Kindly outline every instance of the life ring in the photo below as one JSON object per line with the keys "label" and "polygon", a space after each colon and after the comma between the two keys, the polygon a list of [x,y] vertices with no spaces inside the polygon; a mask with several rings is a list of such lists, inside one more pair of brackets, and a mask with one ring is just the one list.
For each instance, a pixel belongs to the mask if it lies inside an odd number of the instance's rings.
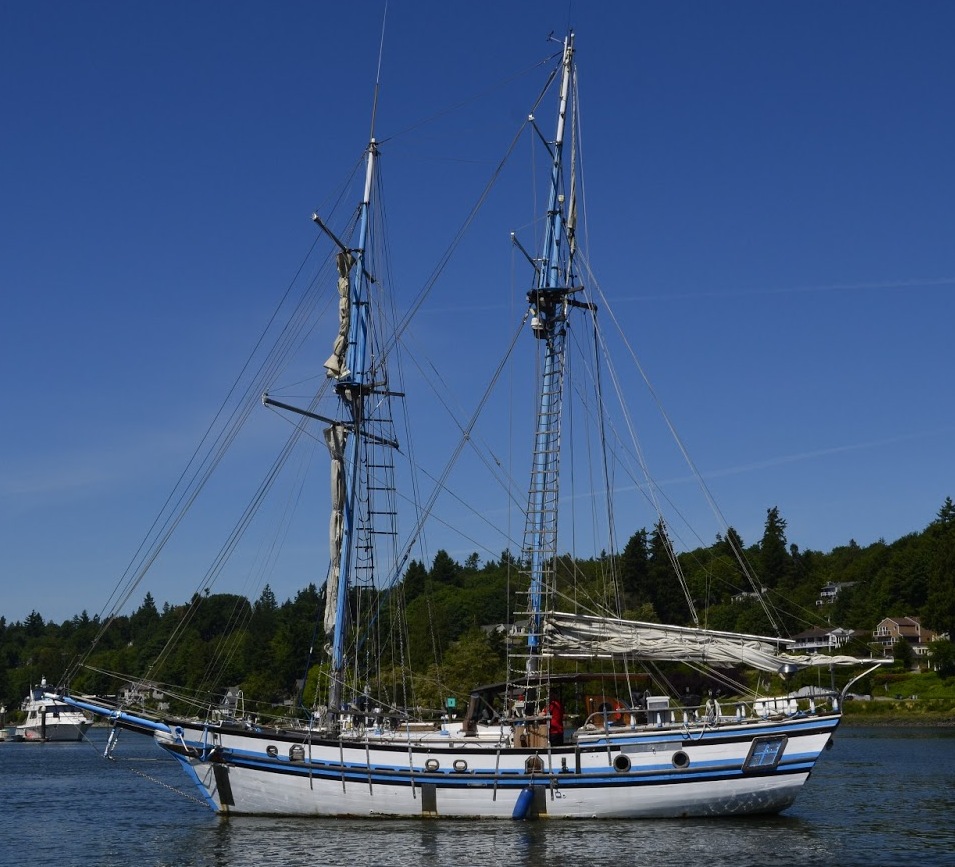
{"label": "life ring", "polygon": [[597,713],[601,714],[606,721],[610,723],[621,723],[623,720],[622,706],[619,702],[613,701],[604,701],[597,707]]}
{"label": "life ring", "polygon": [[588,695],[585,700],[588,715],[594,723],[606,725],[611,724],[621,724],[626,720],[625,707],[622,703],[611,697],[603,695]]}

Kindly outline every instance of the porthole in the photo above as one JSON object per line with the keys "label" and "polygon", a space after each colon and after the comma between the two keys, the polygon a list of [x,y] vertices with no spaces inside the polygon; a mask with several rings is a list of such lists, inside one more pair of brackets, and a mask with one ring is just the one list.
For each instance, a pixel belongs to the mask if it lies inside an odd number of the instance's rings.
{"label": "porthole", "polygon": [[468,770],[468,766],[467,761],[462,759],[458,759],[453,762],[453,767],[455,772],[462,773]]}
{"label": "porthole", "polygon": [[274,745],[268,745],[266,748],[267,755],[271,758],[276,758],[278,754],[278,748]]}
{"label": "porthole", "polygon": [[527,758],[525,762],[525,773],[533,774],[534,773],[539,773],[543,771],[544,767],[543,761],[540,756],[535,755]]}
{"label": "porthole", "polygon": [[289,759],[294,762],[303,761],[305,754],[304,746],[297,744],[289,748]]}
{"label": "porthole", "polygon": [[434,758],[430,758],[425,761],[424,767],[426,771],[433,772],[439,770],[440,764],[438,760]]}
{"label": "porthole", "polygon": [[683,769],[689,766],[690,762],[689,756],[684,751],[677,751],[672,758],[672,763],[675,768],[679,769]]}
{"label": "porthole", "polygon": [[631,767],[631,762],[628,756],[623,754],[619,754],[613,758],[613,766],[616,771],[621,773],[629,771]]}

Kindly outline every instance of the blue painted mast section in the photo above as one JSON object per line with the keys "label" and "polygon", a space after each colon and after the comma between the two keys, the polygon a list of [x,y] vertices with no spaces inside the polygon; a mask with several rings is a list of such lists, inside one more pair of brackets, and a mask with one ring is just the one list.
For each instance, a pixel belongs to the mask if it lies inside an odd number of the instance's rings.
{"label": "blue painted mast section", "polygon": [[529,564],[529,615],[527,675],[532,676],[540,671],[540,642],[543,612],[552,591],[557,529],[557,477],[563,378],[564,344],[567,322],[570,268],[561,265],[572,252],[569,246],[566,254],[562,249],[565,225],[563,185],[563,157],[565,128],[573,69],[573,33],[569,33],[564,42],[562,73],[556,134],[552,147],[552,165],[546,228],[536,287],[527,294],[531,309],[531,324],[536,337],[544,342],[544,358],[540,386],[539,408],[525,532],[525,559]]}
{"label": "blue painted mast section", "polygon": [[353,540],[356,532],[355,519],[359,483],[360,445],[368,382],[368,337],[369,319],[368,286],[370,279],[365,266],[372,190],[377,152],[376,140],[372,136],[367,150],[364,192],[359,212],[358,247],[349,251],[355,261],[349,272],[349,300],[351,312],[345,357],[345,367],[335,387],[347,417],[344,462],[344,492],[342,514],[341,546],[338,567],[337,605],[334,632],[331,638],[331,679],[328,707],[333,715],[340,711],[345,667],[345,646],[348,627],[348,594],[353,563]]}

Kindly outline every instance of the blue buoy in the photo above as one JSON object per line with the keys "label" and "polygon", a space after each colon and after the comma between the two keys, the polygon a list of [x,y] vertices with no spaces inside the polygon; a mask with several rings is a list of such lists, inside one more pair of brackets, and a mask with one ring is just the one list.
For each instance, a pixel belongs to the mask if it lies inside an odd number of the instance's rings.
{"label": "blue buoy", "polygon": [[511,817],[516,820],[522,820],[527,818],[530,812],[533,803],[534,795],[533,787],[526,787],[520,794],[517,800]]}

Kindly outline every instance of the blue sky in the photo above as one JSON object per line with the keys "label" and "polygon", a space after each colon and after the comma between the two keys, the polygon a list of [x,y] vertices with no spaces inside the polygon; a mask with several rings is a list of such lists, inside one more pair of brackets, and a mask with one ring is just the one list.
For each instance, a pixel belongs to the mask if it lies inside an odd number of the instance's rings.
{"label": "blue sky", "polygon": [[[729,521],[749,543],[761,535],[767,507],[779,506],[791,543],[816,550],[897,537],[923,528],[954,489],[951,323],[955,320],[955,53],[955,5],[941,2],[672,3],[430,2],[393,2],[388,9],[377,129],[401,154],[421,153],[420,170],[394,179],[403,220],[402,251],[420,239],[422,252],[395,256],[409,287],[427,276],[448,239],[449,218],[420,187],[428,173],[453,191],[452,170],[472,181],[485,177],[535,96],[540,79],[516,76],[548,54],[547,33],[576,29],[595,266],[657,388]],[[0,424],[0,616],[19,621],[35,609],[54,621],[101,609],[314,236],[310,214],[324,202],[367,138],[383,4],[361,3],[5,3],[0,14],[2,157],[0,161],[0,360],[5,392]],[[467,287],[468,305],[444,297],[457,325],[503,303],[488,289]],[[187,599],[195,582],[175,567],[149,589],[160,602]],[[508,227],[487,239],[486,256],[509,263]],[[467,378],[479,362],[450,354],[446,376]],[[297,573],[272,581],[280,600],[306,583]],[[439,329],[437,308],[431,341],[454,340]]]}

